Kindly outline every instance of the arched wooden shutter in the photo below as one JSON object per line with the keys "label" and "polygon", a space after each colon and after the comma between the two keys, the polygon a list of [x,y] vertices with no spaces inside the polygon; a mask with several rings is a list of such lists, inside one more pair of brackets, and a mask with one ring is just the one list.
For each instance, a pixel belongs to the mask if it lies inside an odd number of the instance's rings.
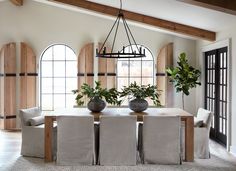
{"label": "arched wooden shutter", "polygon": [[[112,88],[116,87],[116,61],[115,59],[103,58],[98,58],[98,80],[100,81],[103,88]],[[98,45],[98,49],[100,49],[102,44],[100,42]],[[108,51],[111,49],[107,48],[107,52]]]}
{"label": "arched wooden shutter", "polygon": [[16,44],[14,43],[11,43],[4,45],[0,53],[0,99],[0,125],[1,129],[15,129],[16,127]]}
{"label": "arched wooden shutter", "polygon": [[161,49],[157,57],[157,66],[156,81],[158,88],[158,89],[162,91],[161,93],[160,100],[162,105],[166,107],[173,107],[173,86],[169,81],[166,72],[166,68],[169,67],[173,66],[173,43],[169,43],[162,48]]}
{"label": "arched wooden shutter", "polygon": [[[106,77],[107,73],[107,59],[105,58],[98,58],[98,81],[102,82],[101,83],[101,85],[103,88],[107,88],[107,75]],[[99,43],[98,45],[98,49],[100,49],[102,45],[102,43]],[[107,51],[110,51],[110,49],[107,49]]]}
{"label": "arched wooden shutter", "polygon": [[77,77],[78,75],[78,89],[80,89],[81,85],[84,83],[86,83],[93,87],[94,83],[94,43],[88,43],[90,44],[86,44],[81,50],[78,57],[78,72]]}
{"label": "arched wooden shutter", "polygon": [[27,44],[23,43],[21,43],[21,60],[20,79],[20,108],[28,108],[36,106],[36,79],[38,75],[38,73],[36,73],[36,56],[33,51]]}

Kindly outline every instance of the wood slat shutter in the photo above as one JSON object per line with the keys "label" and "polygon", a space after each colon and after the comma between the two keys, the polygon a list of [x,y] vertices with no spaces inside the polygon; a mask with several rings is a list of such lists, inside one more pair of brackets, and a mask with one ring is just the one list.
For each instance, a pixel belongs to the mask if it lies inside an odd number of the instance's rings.
{"label": "wood slat shutter", "polygon": [[94,43],[88,43],[90,44],[86,44],[80,51],[78,58],[78,89],[80,89],[81,85],[84,83],[86,83],[93,87],[94,83]]}
{"label": "wood slat shutter", "polygon": [[165,72],[167,67],[169,67],[173,66],[173,43],[170,43],[161,48],[161,49],[158,54],[157,59],[157,68],[156,79],[156,83],[158,87],[158,89],[162,91],[161,93],[160,100],[162,105],[166,107],[173,107],[173,86],[169,81],[166,72]]}
{"label": "wood slat shutter", "polygon": [[[78,89],[85,83],[93,87],[94,85],[94,43],[89,43],[82,47],[82,48],[80,51],[78,58],[78,75],[77,73],[78,79]],[[89,99],[84,98],[83,101],[85,102],[85,106],[87,104],[88,100]]]}
{"label": "wood slat shutter", "polygon": [[0,90],[1,88],[0,95],[1,99],[0,112],[0,127],[3,129],[15,129],[16,127],[16,43],[11,43],[4,45],[2,49],[1,48],[0,61],[1,71]]}
{"label": "wood slat shutter", "polygon": [[38,74],[36,71],[36,56],[34,52],[31,47],[30,47],[25,43],[22,42],[21,45],[21,60],[20,79],[20,108],[28,108],[36,106],[36,81]]}
{"label": "wood slat shutter", "polygon": [[[112,88],[116,87],[116,59],[100,58],[98,58],[98,80],[100,81],[103,88]],[[102,45],[100,42],[98,45],[98,49],[100,49]],[[107,49],[108,53],[110,50],[108,47]]]}

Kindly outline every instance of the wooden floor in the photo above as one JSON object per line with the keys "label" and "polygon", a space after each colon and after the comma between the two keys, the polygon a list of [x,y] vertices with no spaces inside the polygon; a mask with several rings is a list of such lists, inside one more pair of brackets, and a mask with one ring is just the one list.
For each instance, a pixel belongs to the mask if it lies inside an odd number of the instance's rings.
{"label": "wooden floor", "polygon": [[[21,132],[17,132],[1,131],[0,129],[0,166],[4,164],[6,164],[15,160],[20,156],[21,140]],[[210,141],[210,147],[211,153],[217,156],[218,157],[236,164],[236,156],[235,158],[232,154],[228,153],[224,147],[213,141]]]}

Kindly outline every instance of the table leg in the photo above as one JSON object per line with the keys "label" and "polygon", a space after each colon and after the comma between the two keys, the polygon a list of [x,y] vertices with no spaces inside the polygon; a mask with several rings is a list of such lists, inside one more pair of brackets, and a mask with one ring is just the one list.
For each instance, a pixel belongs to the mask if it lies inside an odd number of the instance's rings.
{"label": "table leg", "polygon": [[185,127],[185,157],[187,162],[192,162],[194,159],[194,122],[193,117],[188,117],[186,118]]}
{"label": "table leg", "polygon": [[45,137],[44,141],[45,140],[44,144],[45,152],[45,162],[51,162],[53,161],[52,148],[53,131],[53,118],[49,116],[45,116]]}

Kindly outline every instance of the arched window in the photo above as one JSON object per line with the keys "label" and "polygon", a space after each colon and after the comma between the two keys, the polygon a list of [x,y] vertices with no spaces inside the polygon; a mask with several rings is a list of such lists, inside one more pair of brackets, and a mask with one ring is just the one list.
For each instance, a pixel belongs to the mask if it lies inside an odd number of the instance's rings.
{"label": "arched window", "polygon": [[48,47],[42,54],[40,62],[40,102],[42,110],[53,110],[57,108],[73,107],[75,100],[71,90],[77,89],[77,60],[76,56],[74,52],[71,48],[66,45],[60,44],[56,44]]}
{"label": "arched window", "polygon": [[[140,47],[145,50],[146,57],[142,58],[119,58],[117,61],[117,86],[118,90],[122,90],[120,89],[124,87],[122,86],[127,86],[134,82],[135,81],[138,83],[136,84],[145,85],[149,84],[153,85],[154,83],[154,59],[152,54],[150,50],[147,48],[141,45],[137,45],[139,49]],[[133,45],[129,46],[125,47],[124,51],[127,52],[131,52],[131,46],[134,50],[138,51],[136,45]],[[127,102],[124,102],[125,105],[127,105]]]}

